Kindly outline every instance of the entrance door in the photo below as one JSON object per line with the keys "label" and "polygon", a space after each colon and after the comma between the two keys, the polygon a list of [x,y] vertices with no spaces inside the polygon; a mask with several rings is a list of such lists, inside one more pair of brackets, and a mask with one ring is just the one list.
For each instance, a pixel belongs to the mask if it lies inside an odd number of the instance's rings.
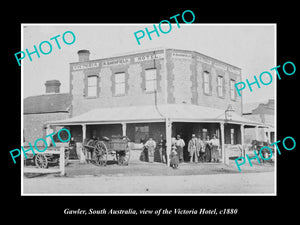
{"label": "entrance door", "polygon": [[189,161],[190,159],[190,157],[188,151],[188,143],[191,138],[192,134],[195,133],[196,135],[195,128],[195,127],[193,123],[175,123],[175,127],[173,136],[174,136],[175,138],[178,133],[184,141],[185,143],[185,145],[183,149],[183,155],[184,161]]}

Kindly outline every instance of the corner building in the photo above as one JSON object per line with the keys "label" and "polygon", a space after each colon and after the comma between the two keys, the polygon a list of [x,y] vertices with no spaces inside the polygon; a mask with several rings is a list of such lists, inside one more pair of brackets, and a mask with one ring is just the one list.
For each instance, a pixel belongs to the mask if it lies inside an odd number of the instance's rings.
{"label": "corner building", "polygon": [[[226,145],[243,144],[244,128],[261,126],[261,124],[242,117],[242,100],[237,94],[234,84],[241,81],[241,69],[221,61],[194,51],[171,49],[157,49],[95,60],[89,60],[90,51],[86,50],[78,51],[79,61],[70,63],[70,91],[72,108],[70,118],[58,121],[50,121],[49,125],[65,126],[69,129],[76,142],[81,142],[86,138],[117,135],[127,135],[133,143],[139,143],[146,140],[151,136],[157,141],[162,133],[167,141],[167,150],[169,153],[171,146],[171,138],[179,133],[187,145],[192,133],[199,134],[204,138],[216,134],[220,141],[221,150],[220,161],[225,163],[226,157]],[[184,150],[185,161],[189,158],[186,148]]]}

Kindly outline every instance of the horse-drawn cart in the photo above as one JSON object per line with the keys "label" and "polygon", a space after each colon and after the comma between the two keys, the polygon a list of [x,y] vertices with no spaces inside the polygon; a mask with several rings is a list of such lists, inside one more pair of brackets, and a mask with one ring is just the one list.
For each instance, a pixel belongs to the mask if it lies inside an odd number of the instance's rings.
{"label": "horse-drawn cart", "polygon": [[123,136],[112,136],[112,138],[110,139],[106,137],[102,137],[100,140],[96,139],[86,139],[83,144],[84,150],[86,154],[86,158],[87,162],[91,162],[96,164],[97,165],[102,166],[106,166],[107,165],[108,157],[112,156],[114,161],[115,159],[119,165],[127,165],[129,164],[130,154],[130,150],[128,144],[129,139],[127,137]]}
{"label": "horse-drawn cart", "polygon": [[[263,156],[263,158],[268,159],[271,155],[274,156],[274,152],[275,152],[274,146],[269,146],[271,145],[267,142],[255,140],[252,140],[250,150],[249,148],[250,152],[252,150],[253,152],[256,151],[258,156],[260,157]],[[272,158],[268,160],[268,161],[272,162],[273,160]],[[268,148],[271,149],[272,152],[269,151]],[[263,164],[265,160],[262,160],[262,162]],[[262,148],[266,146],[267,148]]]}
{"label": "horse-drawn cart", "polygon": [[[59,149],[60,151],[60,146],[53,147],[52,145],[52,147],[48,147],[46,151],[40,153],[36,153],[34,156],[31,152],[26,153],[27,157],[24,161],[25,165],[27,160],[32,160],[34,164],[37,168],[41,168],[45,169],[49,167],[50,165],[52,166],[59,165],[60,155]],[[65,155],[64,153],[65,161],[65,167],[68,163],[69,159],[69,147],[67,146],[65,146]]]}

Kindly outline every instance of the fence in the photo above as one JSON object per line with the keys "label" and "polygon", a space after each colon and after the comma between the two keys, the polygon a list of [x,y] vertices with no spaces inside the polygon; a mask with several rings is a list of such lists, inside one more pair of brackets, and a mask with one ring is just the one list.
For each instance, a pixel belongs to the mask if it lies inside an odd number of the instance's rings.
{"label": "fence", "polygon": [[59,150],[47,150],[43,152],[39,152],[38,154],[56,154],[60,155],[59,162],[59,167],[58,169],[42,168],[32,168],[24,166],[23,171],[23,173],[38,173],[42,174],[49,173],[60,173],[61,177],[65,175],[65,147],[63,146],[61,146]]}

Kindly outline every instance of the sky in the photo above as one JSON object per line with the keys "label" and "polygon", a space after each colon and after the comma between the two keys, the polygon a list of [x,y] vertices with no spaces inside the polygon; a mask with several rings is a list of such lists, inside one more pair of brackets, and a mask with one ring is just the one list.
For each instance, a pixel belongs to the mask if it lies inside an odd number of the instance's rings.
{"label": "sky", "polygon": [[[180,24],[180,29],[174,23],[170,32],[166,34],[161,33],[158,38],[154,32],[150,41],[147,37],[140,39],[141,44],[139,46],[134,36],[134,32],[141,30],[145,31],[145,27],[152,31],[154,24],[159,24],[155,22],[151,24],[42,24],[23,24],[22,43],[22,52],[26,49],[30,52],[34,51],[34,45],[38,47],[41,42],[48,41],[52,44],[52,52],[47,55],[40,54],[40,58],[35,54],[31,55],[32,61],[26,56],[22,63],[23,98],[30,96],[44,94],[45,92],[45,81],[55,79],[61,82],[60,92],[63,93],[69,92],[69,63],[78,61],[77,51],[81,49],[88,49],[91,53],[90,58],[91,60],[119,55],[125,53],[162,47],[189,50],[198,52],[220,60],[238,67],[242,69],[242,82],[249,78],[249,82],[254,82],[254,74],[258,77],[264,71],[268,71],[276,77],[275,72],[269,70],[276,66],[275,56],[276,56],[276,29],[275,24]],[[253,85],[253,93],[247,87],[242,93],[243,103],[258,102],[265,102],[269,99],[275,99],[276,78],[272,83],[266,86],[262,85],[260,89]],[[76,39],[74,43],[70,45],[66,45],[62,40],[62,35],[67,31],[72,31],[75,35]],[[58,49],[54,40],[49,39],[58,35],[58,39],[61,49]],[[72,39],[70,35],[66,35],[66,40],[71,41]],[[44,52],[48,51],[47,46],[43,45]],[[168,27],[162,27],[166,31]],[[267,77],[263,81],[268,82]]]}

